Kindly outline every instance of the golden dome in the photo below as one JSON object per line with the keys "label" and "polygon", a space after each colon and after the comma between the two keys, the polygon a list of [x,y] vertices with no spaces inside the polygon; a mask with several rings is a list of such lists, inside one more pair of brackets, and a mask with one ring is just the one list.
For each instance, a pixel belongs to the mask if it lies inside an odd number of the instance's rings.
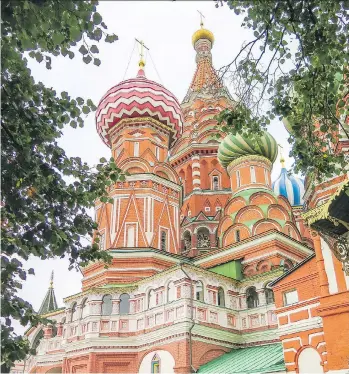
{"label": "golden dome", "polygon": [[193,47],[199,39],[208,39],[212,44],[213,46],[214,40],[214,36],[212,32],[204,28],[202,28],[198,30],[193,34],[192,39]]}

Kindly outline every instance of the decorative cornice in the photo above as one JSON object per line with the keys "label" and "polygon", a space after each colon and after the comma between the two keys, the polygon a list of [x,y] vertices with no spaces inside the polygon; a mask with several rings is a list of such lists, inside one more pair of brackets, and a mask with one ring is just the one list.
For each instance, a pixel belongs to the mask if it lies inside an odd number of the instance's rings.
{"label": "decorative cornice", "polygon": [[230,162],[226,169],[227,169],[229,176],[233,168],[237,167],[236,166],[245,162],[247,163],[255,161],[260,162],[267,165],[270,169],[271,171],[273,163],[267,158],[263,156],[257,155],[249,155],[245,156],[242,156]]}

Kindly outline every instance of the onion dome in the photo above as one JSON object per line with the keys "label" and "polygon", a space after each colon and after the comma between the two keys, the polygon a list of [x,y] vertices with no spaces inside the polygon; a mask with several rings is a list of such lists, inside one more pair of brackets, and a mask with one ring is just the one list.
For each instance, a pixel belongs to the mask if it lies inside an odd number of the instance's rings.
{"label": "onion dome", "polygon": [[263,132],[262,136],[255,141],[253,141],[245,136],[229,134],[225,137],[219,147],[218,152],[218,159],[222,166],[226,167],[233,161],[243,156],[256,155],[263,156],[270,160],[273,164],[277,156],[278,148],[276,141],[268,132],[264,131]]}
{"label": "onion dome", "polygon": [[130,118],[139,118],[150,117],[160,122],[166,128],[170,130],[172,134],[172,142],[178,138],[181,132],[183,121],[182,114],[179,102],[173,94],[160,84],[154,81],[147,79],[143,70],[144,64],[143,59],[139,64],[140,68],[137,77],[123,81],[111,88],[102,98],[98,106],[96,113],[96,130],[106,145],[111,146],[111,141],[109,136],[110,130],[119,124],[123,119]]}
{"label": "onion dome", "polygon": [[193,47],[197,41],[201,39],[206,39],[210,41],[213,46],[214,40],[214,36],[212,32],[206,29],[201,26],[201,29],[198,30],[193,34],[192,39]]}
{"label": "onion dome", "polygon": [[282,167],[281,172],[278,178],[273,182],[272,186],[273,190],[276,195],[281,195],[287,198],[292,206],[296,206],[303,205],[304,201],[303,200],[304,190],[305,192],[304,185],[304,181],[300,178],[288,174],[287,170],[284,165],[284,160],[282,157],[280,161],[281,161]]}

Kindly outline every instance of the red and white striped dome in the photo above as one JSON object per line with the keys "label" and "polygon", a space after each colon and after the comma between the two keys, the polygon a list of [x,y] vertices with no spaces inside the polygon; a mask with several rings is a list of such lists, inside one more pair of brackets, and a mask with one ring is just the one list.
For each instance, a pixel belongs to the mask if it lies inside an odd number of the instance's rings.
{"label": "red and white striped dome", "polygon": [[104,95],[99,104],[96,113],[96,125],[98,133],[104,142],[110,147],[111,145],[109,134],[110,129],[117,125],[122,119],[129,118],[135,118],[150,117],[155,119],[165,125],[171,130],[173,140],[177,139],[181,132],[183,121],[182,114],[179,102],[172,93],[159,84],[146,78],[143,69],[140,69],[136,78],[125,80],[113,87]]}

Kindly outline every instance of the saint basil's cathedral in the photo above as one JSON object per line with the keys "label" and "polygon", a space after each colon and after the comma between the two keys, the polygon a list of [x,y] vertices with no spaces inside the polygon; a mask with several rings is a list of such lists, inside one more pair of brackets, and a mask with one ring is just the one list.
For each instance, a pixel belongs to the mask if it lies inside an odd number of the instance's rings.
{"label": "saint basil's cathedral", "polygon": [[[241,135],[228,135],[220,132],[215,118],[223,109],[235,107],[232,97],[217,75],[212,63],[213,33],[202,27],[193,34],[192,42],[196,55],[196,70],[186,95],[181,104],[169,90],[146,77],[145,62],[141,59],[137,76],[115,85],[101,99],[96,112],[96,129],[103,141],[110,149],[119,168],[128,173],[126,179],[107,188],[113,203],[96,202],[95,217],[99,228],[100,248],[109,252],[113,259],[109,268],[98,262],[84,266],[81,293],[65,297],[62,309],[57,306],[52,280],[39,312],[56,323],[49,325],[30,328],[25,334],[38,353],[17,365],[11,372],[53,373],[348,373],[349,347],[349,318],[348,211],[348,172],[319,184],[308,176],[304,181],[289,174],[283,165],[279,178],[272,183],[271,174],[274,162],[279,162],[277,141],[265,131],[256,143]],[[335,146],[337,150],[348,154],[349,140],[342,137]]]}

